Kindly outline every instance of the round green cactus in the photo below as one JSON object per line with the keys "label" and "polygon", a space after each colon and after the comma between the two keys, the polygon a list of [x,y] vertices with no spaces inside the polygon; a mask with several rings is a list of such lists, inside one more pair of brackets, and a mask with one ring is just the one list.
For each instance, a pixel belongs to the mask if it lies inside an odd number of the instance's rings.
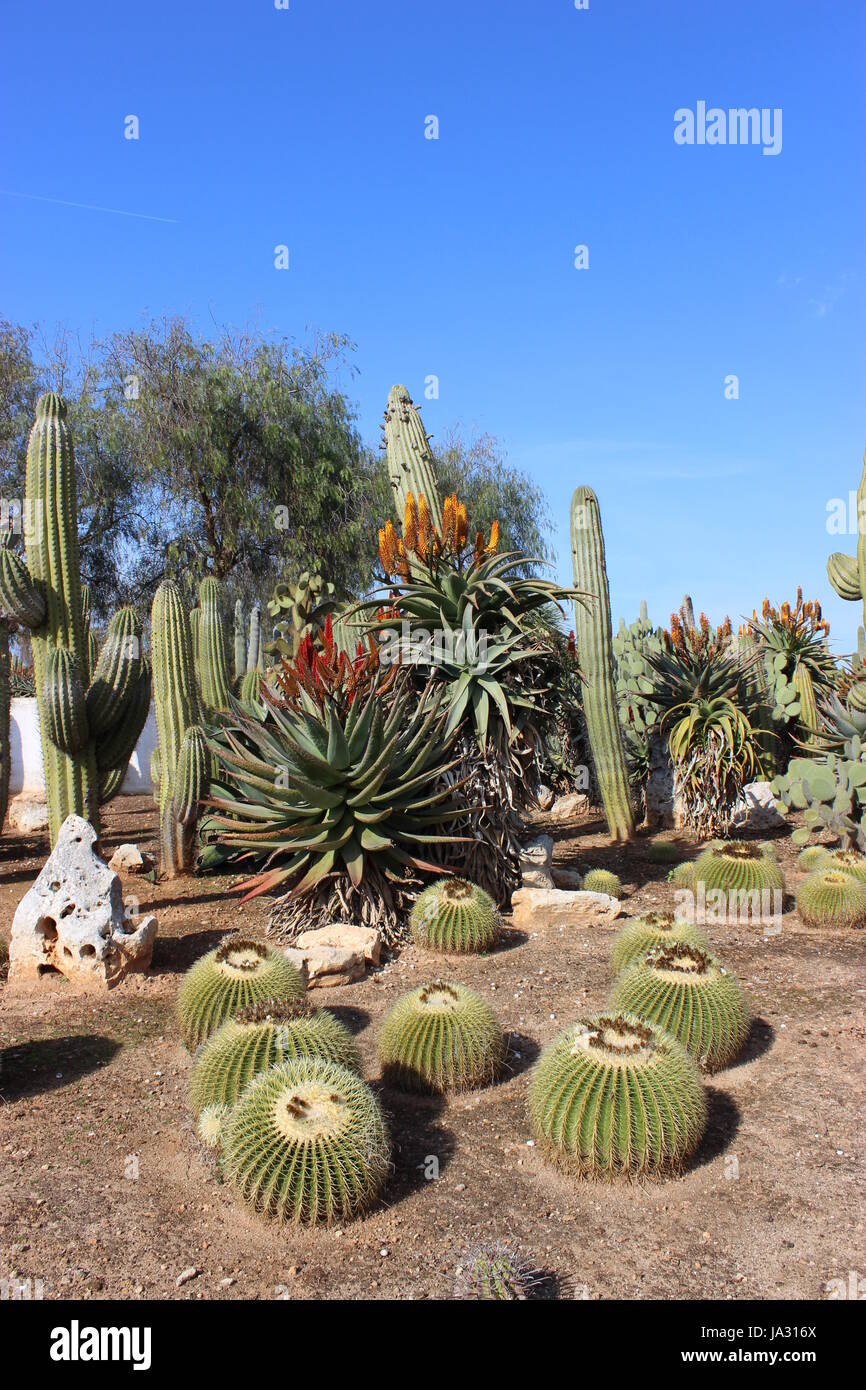
{"label": "round green cactus", "polygon": [[653,840],[648,845],[646,851],[646,857],[651,863],[660,864],[672,864],[679,860],[681,852],[676,845],[664,840]]}
{"label": "round green cactus", "polygon": [[223,1128],[230,1111],[229,1105],[216,1103],[208,1106],[199,1115],[196,1127],[196,1132],[202,1144],[209,1150],[217,1150],[221,1147]]}
{"label": "round green cactus", "polygon": [[539,1272],[530,1268],[509,1244],[501,1241],[475,1247],[464,1256],[457,1270],[453,1295],[457,1300],[475,1301],[524,1301],[531,1297],[533,1291],[542,1281]]}
{"label": "round green cactus", "polygon": [[866,856],[852,850],[839,849],[835,850],[825,849],[824,855],[812,868],[834,869],[856,879],[861,882],[866,883]]}
{"label": "round green cactus", "polygon": [[404,1089],[443,1092],[462,1090],[488,1085],[499,1075],[504,1061],[505,1043],[501,1028],[492,1010],[479,996],[462,985],[437,981],[414,990],[397,1001],[384,1019],[379,1042],[379,1052],[386,1080]]}
{"label": "round green cactus", "polygon": [[694,874],[695,864],[691,861],[685,861],[672,868],[667,876],[667,880],[677,888],[694,890]]}
{"label": "round green cactus", "polygon": [[413,938],[417,945],[430,949],[456,953],[479,953],[489,951],[497,942],[500,931],[499,913],[493,900],[481,887],[459,878],[445,878],[433,884],[422,892],[412,910],[410,921]]}
{"label": "round green cactus", "polygon": [[270,1067],[299,1056],[316,1056],[337,1062],[358,1073],[362,1069],[357,1045],[348,1029],[326,1010],[314,1008],[305,1001],[266,999],[236,1013],[225,1021],[204,1043],[197,1054],[190,1081],[190,1104],[195,1115],[216,1103],[232,1106],[254,1076]]}
{"label": "round green cactus", "polygon": [[796,893],[797,912],[806,926],[859,927],[866,925],[866,884],[841,869],[822,866],[808,875]]}
{"label": "round green cactus", "polygon": [[622,896],[622,885],[616,874],[604,869],[591,869],[583,876],[581,887],[583,891],[605,894],[618,899]]}
{"label": "round green cactus", "polygon": [[225,941],[194,964],[183,978],[178,996],[177,1011],[181,1034],[188,1049],[192,1052],[229,1017],[263,999],[302,1001],[305,996],[305,985],[300,972],[281,954],[258,941],[235,937]]}
{"label": "round green cactus", "polygon": [[803,873],[812,873],[825,860],[829,852],[828,848],[823,845],[808,846],[798,855],[797,866]]}
{"label": "round green cactus", "polygon": [[780,867],[762,845],[741,841],[717,842],[703,851],[694,865],[694,885],[703,882],[706,892],[716,890],[752,893],[756,891],[773,890],[785,891],[784,877]]}
{"label": "round green cactus", "polygon": [[628,1011],[662,1027],[680,1042],[706,1072],[714,1072],[730,1064],[741,1050],[749,1030],[749,1012],[745,996],[737,981],[707,952],[684,943],[653,947],[618,977],[611,994],[610,1007]]}
{"label": "round green cactus", "polygon": [[279,1064],[259,1074],[246,1089],[222,1125],[223,1172],[247,1202],[261,1214],[300,1224],[331,1224],[351,1217],[371,1207],[382,1189],[391,1159],[383,1112],[371,1089],[353,1072],[339,1064],[319,1058],[305,1057]]}
{"label": "round green cactus", "polygon": [[653,911],[626,923],[615,938],[611,953],[611,963],[615,975],[619,975],[634,959],[645,954],[650,948],[657,945],[684,942],[705,951],[709,951],[709,944],[701,931],[686,921],[676,918],[673,912]]}
{"label": "round green cactus", "polygon": [[700,1142],[706,1126],[707,1105],[704,1087],[696,1064],[675,1039],[661,1029],[630,1014],[612,1011],[572,1024],[547,1047],[534,1067],[529,1092],[529,1112],[532,1131],[545,1156],[567,1171],[586,1177],[661,1175],[678,1171]]}

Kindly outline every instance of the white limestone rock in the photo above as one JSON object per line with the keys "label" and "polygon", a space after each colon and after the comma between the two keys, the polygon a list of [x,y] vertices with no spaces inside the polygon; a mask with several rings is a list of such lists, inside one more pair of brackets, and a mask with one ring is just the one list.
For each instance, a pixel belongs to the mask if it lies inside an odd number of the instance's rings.
{"label": "white limestone rock", "polygon": [[549,821],[557,824],[566,823],[589,814],[590,808],[589,796],[581,791],[559,796],[553,803],[547,817]]}
{"label": "white limestone rock", "polygon": [[347,985],[361,979],[365,975],[368,964],[377,964],[381,954],[381,939],[379,933],[372,929],[336,923],[327,927],[301,933],[291,947],[284,948],[285,956],[305,974],[308,988],[323,988]]}
{"label": "white limestone rock", "polygon": [[590,925],[606,926],[620,915],[622,905],[618,900],[605,894],[592,892],[526,888],[521,887],[512,895],[512,919],[514,927],[527,930],[541,930],[553,927],[572,927]]}
{"label": "white limestone rock", "polygon": [[519,860],[521,875],[521,883],[522,887],[545,888],[554,888],[552,873],[553,839],[547,835],[541,835],[520,848]]}
{"label": "white limestone rock", "polygon": [[144,873],[153,868],[154,860],[148,855],[143,855],[136,844],[130,843],[124,843],[117,848],[109,861],[109,868],[118,873],[123,873],[132,875]]}
{"label": "white limestone rock", "polygon": [[49,816],[47,802],[27,794],[22,794],[9,800],[7,808],[7,829],[25,835],[33,835],[47,833],[49,826]]}
{"label": "white limestone rock", "polygon": [[776,829],[786,824],[785,818],[777,809],[769,781],[756,781],[744,786],[741,797],[734,810],[732,824],[736,829],[765,830]]}
{"label": "white limestone rock", "polygon": [[150,966],[157,925],[155,916],[129,920],[125,915],[120,878],[95,854],[96,832],[82,817],[70,816],[62,825],[55,846],[38,877],[19,904],[13,919],[10,947],[9,986],[32,984],[54,969],[64,975],[76,989],[102,992],[118,984],[128,973],[146,971]]}

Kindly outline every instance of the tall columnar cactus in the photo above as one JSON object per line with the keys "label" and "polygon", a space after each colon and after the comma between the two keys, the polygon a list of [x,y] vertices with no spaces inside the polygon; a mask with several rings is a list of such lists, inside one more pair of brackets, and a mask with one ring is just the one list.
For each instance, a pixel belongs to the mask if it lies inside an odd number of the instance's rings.
{"label": "tall columnar cactus", "polygon": [[409,492],[417,499],[424,495],[436,528],[441,533],[443,529],[442,509],[432,453],[423,423],[407,389],[402,385],[394,385],[389,393],[384,420],[384,436],[388,474],[394,496],[394,505],[398,519],[402,524]]}
{"label": "tall columnar cactus", "polygon": [[0,605],[19,623],[31,629],[34,666],[51,842],[55,842],[61,825],[69,814],[82,815],[99,830],[98,802],[117,789],[126,763],[109,761],[134,745],[146,717],[140,682],[147,679],[135,617],[129,608],[116,615],[109,633],[123,631],[128,641],[103,664],[101,656],[90,682],[90,652],[79,566],[75,466],[64,401],[50,392],[40,399],[28,446],[25,489],[29,522],[26,533],[26,567],[8,546],[0,546]]}
{"label": "tall columnar cactus", "polygon": [[244,612],[242,600],[238,599],[235,604],[233,636],[234,644],[234,678],[236,683],[240,682],[246,671],[247,654],[245,630]]}
{"label": "tall columnar cactus", "polygon": [[197,667],[201,697],[205,712],[209,714],[231,710],[231,684],[226,646],[226,636],[222,613],[222,586],[219,580],[208,576],[199,585],[199,643]]}
{"label": "tall columnar cactus", "polygon": [[857,492],[858,532],[856,558],[840,552],[831,553],[827,565],[827,574],[833,589],[845,600],[852,601],[863,600],[863,620],[866,625],[866,452],[864,452],[863,471]]}
{"label": "tall columnar cactus", "polygon": [[263,640],[261,624],[261,607],[260,603],[254,603],[250,616],[246,671],[248,675],[263,668]]}
{"label": "tall columnar cactus", "polygon": [[169,879],[191,868],[194,857],[199,799],[206,793],[209,777],[209,758],[204,731],[200,722],[200,705],[193,664],[189,625],[179,589],[173,581],[164,581],[155,594],[151,616],[151,636],[154,694],[158,735],[158,753],[152,764],[152,773],[157,773],[160,834],[160,872]]}
{"label": "tall columnar cactus", "polygon": [[583,679],[583,700],[588,735],[598,783],[610,834],[617,841],[631,840],[635,829],[626,757],[617,711],[612,650],[610,605],[603,536],[597,499],[592,489],[581,487],[574,492],[571,508],[571,538],[575,587],[588,597],[575,601],[575,627],[578,659]]}
{"label": "tall columnar cactus", "polygon": [[0,831],[3,827],[8,801],[11,760],[10,733],[11,677],[9,643],[10,634],[9,627],[0,614]]}

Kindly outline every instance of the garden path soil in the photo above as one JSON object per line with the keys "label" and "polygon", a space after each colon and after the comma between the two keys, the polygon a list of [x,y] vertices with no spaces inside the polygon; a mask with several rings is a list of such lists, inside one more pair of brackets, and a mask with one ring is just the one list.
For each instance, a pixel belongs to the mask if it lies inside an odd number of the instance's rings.
{"label": "garden path soil", "polygon": [[[864,1224],[864,1038],[866,1034],[866,932],[832,933],[806,929],[789,907],[781,935],[764,939],[759,927],[709,927],[710,940],[749,992],[756,1019],[742,1060],[709,1081],[711,1121],[698,1157],[681,1179],[660,1184],[581,1185],[547,1167],[530,1141],[525,1105],[527,1070],[541,1047],[580,1013],[600,1009],[607,999],[612,928],[513,932],[491,957],[447,961],[410,947],[359,984],[314,995],[356,1030],[368,1077],[380,1092],[394,1136],[394,1170],[381,1205],[363,1220],[332,1230],[300,1231],[261,1224],[221,1186],[193,1135],[185,1099],[191,1062],[178,1038],[172,1012],[180,973],[231,929],[264,932],[266,903],[239,906],[227,878],[187,879],[164,885],[129,879],[124,888],[160,921],[152,973],[98,999],[73,996],[59,977],[47,980],[37,995],[0,990],[0,1278],[41,1280],[46,1298],[448,1298],[461,1257],[471,1242],[508,1237],[534,1265],[558,1277],[565,1297],[823,1299],[828,1281],[866,1275]],[[382,1015],[400,993],[444,972],[487,996],[511,1037],[510,1071],[498,1086],[445,1101],[407,1097],[379,1086],[375,1043]],[[629,848],[611,846],[598,819],[556,829],[555,865],[613,867],[627,885],[626,914],[674,903],[665,868],[647,862],[645,835]],[[0,840],[0,934],[8,940],[14,907],[41,867],[48,847],[37,838],[6,834]],[[156,816],[149,798],[129,798],[108,808],[105,846],[131,839],[153,852]],[[777,841],[790,890],[800,882],[789,840]]]}

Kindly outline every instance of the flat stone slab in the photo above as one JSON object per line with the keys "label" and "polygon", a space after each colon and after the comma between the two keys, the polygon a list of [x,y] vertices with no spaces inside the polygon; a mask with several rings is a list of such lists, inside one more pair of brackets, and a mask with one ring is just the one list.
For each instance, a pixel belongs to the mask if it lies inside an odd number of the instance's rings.
{"label": "flat stone slab", "polygon": [[37,983],[52,971],[59,971],[77,990],[102,992],[118,984],[127,973],[146,971],[150,966],[157,925],[155,916],[131,919],[125,914],[120,877],[95,853],[96,831],[84,818],[70,815],[61,827],[56,844],[37,879],[19,903],[13,919],[10,946],[9,987]]}
{"label": "flat stone slab", "polygon": [[576,792],[557,797],[547,814],[547,819],[554,823],[566,823],[577,818],[587,816],[591,809],[589,796],[582,792]]}
{"label": "flat stone slab", "polygon": [[314,948],[323,946],[362,952],[367,964],[379,964],[381,952],[381,936],[376,930],[348,924],[334,923],[326,927],[301,933],[292,945],[298,949]]}
{"label": "flat stone slab", "polygon": [[622,906],[618,900],[605,894],[572,890],[520,888],[512,896],[512,920],[515,927],[527,930],[541,930],[552,927],[572,927],[584,925],[608,926],[621,914]]}

